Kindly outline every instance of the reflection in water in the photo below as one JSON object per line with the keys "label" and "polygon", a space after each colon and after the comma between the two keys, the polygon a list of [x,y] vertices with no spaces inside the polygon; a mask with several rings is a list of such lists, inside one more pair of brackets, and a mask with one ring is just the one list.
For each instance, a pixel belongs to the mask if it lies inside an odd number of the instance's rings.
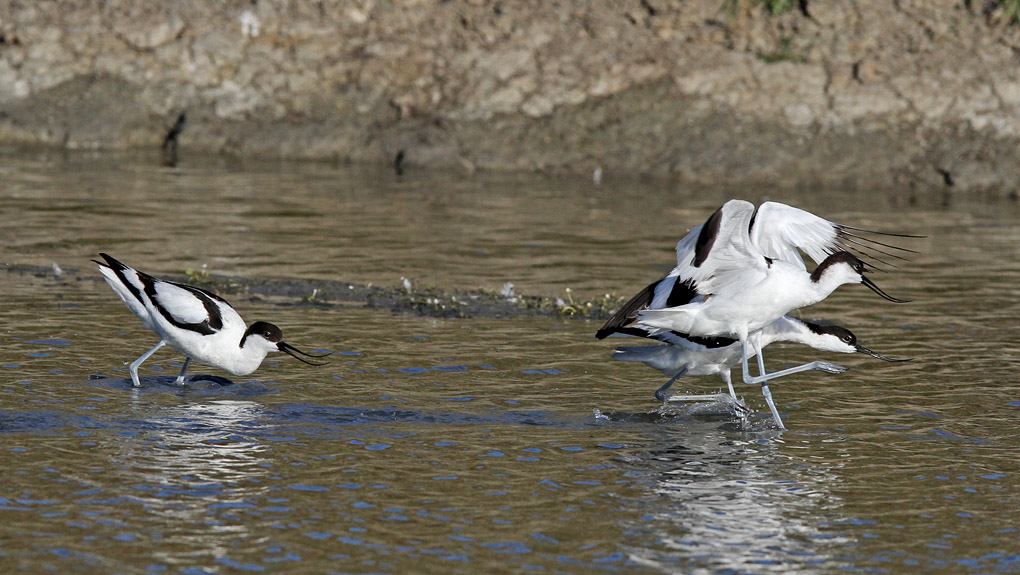
{"label": "reflection in water", "polygon": [[679,564],[720,572],[812,573],[821,564],[831,561],[830,548],[848,543],[850,539],[823,534],[820,527],[837,512],[841,501],[830,493],[837,479],[831,472],[816,466],[795,464],[789,456],[780,452],[776,443],[732,431],[728,426],[694,421],[679,427],[671,425],[668,434],[629,465],[650,474],[655,498],[651,538],[659,543],[655,546],[630,550],[631,559],[642,565],[660,567]]}
{"label": "reflection in water", "polygon": [[118,454],[122,459],[131,461],[130,471],[138,474],[137,478],[173,490],[207,482],[214,484],[236,484],[266,474],[259,466],[264,460],[261,456],[266,447],[246,438],[260,424],[261,408],[256,402],[230,399],[221,399],[201,403],[187,404],[172,408],[161,408],[158,415],[141,422],[141,428],[155,432],[154,437],[143,436],[143,441],[121,444],[125,449]]}
{"label": "reflection in water", "polygon": [[[248,437],[261,425],[261,408],[256,402],[231,399],[221,399],[167,408],[162,406],[157,413],[140,421],[129,423],[143,432],[131,438],[117,442],[114,458],[120,481],[131,486],[131,498],[146,510],[145,523],[159,530],[163,543],[153,557],[168,564],[192,564],[197,561],[221,560],[233,553],[236,540],[250,535],[249,525],[235,514],[256,507],[258,501],[270,488],[264,481],[269,471],[265,445]],[[145,409],[140,400],[141,394],[136,391],[131,395],[139,412]]]}

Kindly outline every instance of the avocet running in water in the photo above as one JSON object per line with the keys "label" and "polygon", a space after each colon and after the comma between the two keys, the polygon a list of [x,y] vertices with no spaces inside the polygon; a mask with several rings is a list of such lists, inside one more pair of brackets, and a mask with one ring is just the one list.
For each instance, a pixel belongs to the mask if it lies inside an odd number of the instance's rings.
{"label": "avocet running in water", "polygon": [[[900,234],[886,234],[835,224],[806,211],[779,203],[765,202],[756,210],[752,203],[733,199],[718,209],[704,224],[691,230],[677,245],[677,266],[668,275],[653,283],[627,302],[596,334],[600,339],[615,332],[648,337],[668,342],[671,334],[681,338],[730,338],[740,342],[743,382],[759,384],[778,427],[784,428],[767,385],[769,379],[792,371],[768,374],[764,368],[762,330],[793,309],[819,302],[844,283],[862,283],[890,302],[904,303],[880,290],[865,274],[868,264],[852,252],[891,266],[879,256],[904,259],[892,251],[911,252],[868,238],[867,234],[913,237]],[[752,377],[748,368],[748,358],[752,353],[758,358],[759,376]],[[793,369],[833,371],[823,361]],[[818,264],[813,273],[808,273],[799,249]]]}
{"label": "avocet running in water", "polygon": [[[728,338],[683,338],[675,334],[670,334],[669,342],[661,345],[628,347],[617,347],[612,356],[614,360],[641,362],[672,378],[655,392],[656,399],[663,401],[681,401],[701,396],[670,396],[667,391],[681,377],[719,374],[727,385],[731,398],[737,400],[731,377],[731,368],[741,363],[742,351],[738,341]],[[889,362],[910,361],[905,359],[893,359],[877,353],[857,343],[856,336],[849,330],[837,325],[808,322],[788,316],[784,316],[762,329],[761,346],[767,346],[775,342],[785,341],[803,344],[819,350],[840,353],[862,353]],[[807,364],[768,374],[770,379],[801,372],[815,370],[830,373],[841,373],[848,368],[826,362],[816,361]]]}
{"label": "avocet running in water", "polygon": [[191,360],[222,369],[233,375],[246,375],[255,371],[269,352],[281,351],[309,365],[322,365],[300,358],[297,353],[308,357],[324,357],[306,353],[284,342],[280,328],[270,323],[258,321],[248,327],[233,307],[217,295],[196,287],[159,279],[129,267],[105,253],[100,253],[106,263],[95,260],[106,281],[118,296],[141,321],[144,326],[158,334],[161,339],[157,345],[130,364],[129,371],[134,386],[139,387],[138,367],[148,358],[167,343],[187,357],[176,383],[182,385],[189,364]]}

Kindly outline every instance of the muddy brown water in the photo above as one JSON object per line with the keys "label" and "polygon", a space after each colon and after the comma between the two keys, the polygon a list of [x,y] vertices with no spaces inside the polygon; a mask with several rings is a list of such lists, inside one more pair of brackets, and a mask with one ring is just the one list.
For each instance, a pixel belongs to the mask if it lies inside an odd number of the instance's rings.
{"label": "muddy brown water", "polygon": [[[1020,444],[1020,208],[1005,198],[966,199],[904,191],[726,190],[603,176],[603,182],[529,174],[392,173],[376,169],[184,159],[178,169],[161,168],[153,158],[6,151],[0,164],[0,235],[5,263],[66,270],[60,278],[44,273],[0,272],[4,300],[0,363],[0,570],[6,573],[511,573],[658,573],[1015,572],[1020,570],[1020,480],[1016,455]],[[186,270],[270,280],[330,280],[397,287],[407,277],[414,285],[494,292],[510,281],[518,293],[580,299],[635,292],[670,267],[674,242],[730,196],[786,201],[853,226],[927,235],[908,244],[922,253],[875,280],[884,290],[913,304],[891,305],[860,286],[847,286],[801,315],[847,325],[869,348],[915,361],[898,365],[777,345],[765,354],[771,368],[820,358],[852,367],[843,375],[800,374],[771,386],[790,431],[770,432],[757,389],[738,388],[758,416],[745,426],[728,413],[661,412],[651,395],[664,378],[643,366],[610,361],[612,347],[632,339],[594,340],[599,320],[531,315],[445,319],[364,306],[356,301],[314,306],[291,296],[228,296],[248,321],[273,320],[295,346],[336,352],[328,365],[317,369],[274,355],[253,375],[227,387],[199,383],[185,391],[166,384],[182,361],[172,350],[159,351],[142,368],[143,388],[131,389],[125,366],[157,341],[114,296],[88,261],[102,250],[153,274],[184,275]],[[677,388],[701,393],[718,389],[716,378],[690,378]]]}

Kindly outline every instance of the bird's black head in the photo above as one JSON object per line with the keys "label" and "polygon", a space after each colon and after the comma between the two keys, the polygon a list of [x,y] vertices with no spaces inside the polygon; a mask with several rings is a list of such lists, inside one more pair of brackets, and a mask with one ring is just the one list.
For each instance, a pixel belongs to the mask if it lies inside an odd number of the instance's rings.
{"label": "bird's black head", "polygon": [[242,348],[249,336],[262,338],[269,344],[274,346],[276,350],[287,354],[304,363],[311,365],[324,365],[324,364],[307,361],[298,355],[315,358],[330,355],[330,353],[322,354],[309,354],[283,341],[282,330],[275,325],[267,322],[259,321],[252,324],[246,331],[240,342]]}
{"label": "bird's black head", "polygon": [[866,271],[866,264],[861,260],[849,252],[841,251],[830,255],[818,265],[811,275],[811,280],[817,283],[827,270],[843,263],[859,275],[863,275]]}
{"label": "bird's black head", "polygon": [[887,362],[899,362],[912,361],[909,359],[896,359],[885,356],[857,343],[856,336],[849,330],[840,326],[832,324],[821,324],[809,322],[804,322],[808,329],[814,333],[820,335],[829,335],[837,338],[841,345],[836,348],[830,348],[829,351],[852,352],[862,353]]}
{"label": "bird's black head", "polygon": [[246,339],[250,336],[259,336],[272,343],[278,343],[282,342],[283,338],[281,329],[275,325],[267,322],[259,321],[252,324],[246,331],[240,342],[241,347],[243,347]]}
{"label": "bird's black head", "polygon": [[807,327],[813,332],[819,335],[831,335],[837,338],[843,343],[852,347],[856,347],[856,336],[849,330],[840,326],[833,324],[824,325],[810,322],[804,322]]}
{"label": "bird's black head", "polygon": [[868,271],[868,264],[849,252],[842,251],[831,254],[812,272],[810,278],[812,282],[818,283],[829,270],[833,270],[833,273],[842,274],[842,266],[847,266],[855,275],[853,281],[864,285],[885,299],[895,303],[908,303],[908,300],[902,300],[888,295],[875,284],[869,277],[865,275]]}

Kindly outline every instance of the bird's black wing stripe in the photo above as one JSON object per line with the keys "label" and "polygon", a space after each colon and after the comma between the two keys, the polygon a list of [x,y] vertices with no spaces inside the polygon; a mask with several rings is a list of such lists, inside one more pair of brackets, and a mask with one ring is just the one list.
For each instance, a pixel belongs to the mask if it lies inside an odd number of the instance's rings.
{"label": "bird's black wing stripe", "polygon": [[643,328],[631,326],[624,326],[616,329],[612,333],[616,333],[633,336],[647,338],[651,338],[649,332]]}
{"label": "bird's black wing stripe", "polygon": [[[596,333],[596,339],[602,339],[614,333],[627,333],[632,335],[647,336],[642,330],[632,330],[626,327],[635,319],[639,311],[646,308],[654,298],[655,288],[661,279],[647,286],[623,305]],[[641,331],[641,333],[631,333],[635,331]]]}
{"label": "bird's black wing stripe", "polygon": [[687,341],[694,344],[699,345],[707,349],[713,349],[724,348],[734,344],[739,340],[723,337],[704,337],[694,336],[678,331],[671,331],[654,335],[650,335],[646,332],[641,331],[639,328],[624,328],[631,331],[623,332],[633,335],[644,337],[673,345],[684,345],[677,342],[678,339]]}
{"label": "bird's black wing stripe", "polygon": [[[648,285],[626,303],[596,332],[596,339],[602,339],[614,333],[619,333],[644,337],[651,337],[646,330],[631,325],[640,311],[647,309],[655,297],[656,288],[664,281],[673,279],[673,286],[667,298],[665,307],[673,307],[690,303],[698,294],[693,280],[675,281],[679,278],[671,278],[667,276]],[[680,334],[684,337],[688,336]]]}
{"label": "bird's black wing stripe", "polygon": [[222,317],[217,305],[205,290],[172,282],[167,283],[186,290],[193,294],[203,305],[208,315],[207,319],[197,323],[180,322],[164,307],[157,300],[156,284],[159,280],[136,270],[145,287],[145,292],[154,306],[167,321],[178,328],[195,332],[204,335],[211,335],[222,329]]}
{"label": "bird's black wing stripe", "polygon": [[695,283],[690,278],[683,281],[675,281],[672,289],[666,301],[666,307],[675,307],[690,303],[698,294]]}
{"label": "bird's black wing stripe", "polygon": [[223,298],[214,293],[199,287],[163,280],[171,284],[195,293],[199,293],[213,300],[229,305],[229,303]]}
{"label": "bird's black wing stripe", "polygon": [[706,222],[703,226],[697,240],[695,250],[695,256],[693,262],[693,267],[699,267],[705,260],[708,256],[721,228],[722,211],[723,207],[719,207]]}
{"label": "bird's black wing stripe", "polygon": [[220,309],[214,300],[218,300],[224,303],[227,302],[218,296],[200,288],[174,283],[179,287],[183,288],[196,295],[202,302],[209,315],[208,324],[213,330],[218,331],[223,328],[222,316]]}

